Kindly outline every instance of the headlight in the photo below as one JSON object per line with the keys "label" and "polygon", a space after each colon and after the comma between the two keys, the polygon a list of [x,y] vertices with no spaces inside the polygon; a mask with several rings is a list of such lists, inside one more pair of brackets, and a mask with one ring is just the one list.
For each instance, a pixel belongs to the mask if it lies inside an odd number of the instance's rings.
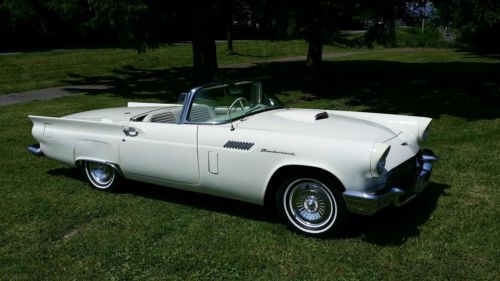
{"label": "headlight", "polygon": [[370,170],[371,176],[376,177],[382,175],[385,169],[386,159],[390,149],[390,145],[388,145],[384,143],[375,143],[372,149],[372,151],[370,161]]}

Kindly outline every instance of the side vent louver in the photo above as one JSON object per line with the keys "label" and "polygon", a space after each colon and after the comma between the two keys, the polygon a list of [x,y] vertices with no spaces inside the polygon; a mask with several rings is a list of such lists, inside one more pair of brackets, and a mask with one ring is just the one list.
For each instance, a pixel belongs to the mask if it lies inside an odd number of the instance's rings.
{"label": "side vent louver", "polygon": [[253,143],[247,142],[233,141],[229,141],[222,147],[226,148],[242,150],[248,150],[255,144]]}
{"label": "side vent louver", "polygon": [[315,120],[318,120],[325,119],[329,118],[329,116],[327,112],[322,112],[315,115]]}

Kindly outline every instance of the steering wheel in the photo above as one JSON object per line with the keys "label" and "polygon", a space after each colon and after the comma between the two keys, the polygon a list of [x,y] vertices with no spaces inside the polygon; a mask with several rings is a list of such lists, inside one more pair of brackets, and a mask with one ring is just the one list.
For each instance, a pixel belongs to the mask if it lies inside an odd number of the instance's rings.
{"label": "steering wheel", "polygon": [[248,107],[249,103],[244,97],[240,97],[236,99],[235,99],[229,107],[228,106],[227,114],[229,117],[230,119],[231,117],[230,113],[233,108],[234,107],[236,106],[238,102],[241,109],[244,110],[245,108],[245,104],[244,106],[243,101]]}

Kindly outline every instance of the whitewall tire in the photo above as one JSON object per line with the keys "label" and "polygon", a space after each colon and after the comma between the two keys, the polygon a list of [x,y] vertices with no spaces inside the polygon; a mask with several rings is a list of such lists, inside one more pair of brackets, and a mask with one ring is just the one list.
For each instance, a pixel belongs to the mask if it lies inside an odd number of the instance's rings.
{"label": "whitewall tire", "polygon": [[278,211],[290,227],[305,234],[313,236],[321,236],[329,234],[338,233],[344,224],[347,214],[347,209],[343,199],[334,182],[324,177],[318,176],[297,176],[289,178],[283,182],[277,192],[276,203]]}

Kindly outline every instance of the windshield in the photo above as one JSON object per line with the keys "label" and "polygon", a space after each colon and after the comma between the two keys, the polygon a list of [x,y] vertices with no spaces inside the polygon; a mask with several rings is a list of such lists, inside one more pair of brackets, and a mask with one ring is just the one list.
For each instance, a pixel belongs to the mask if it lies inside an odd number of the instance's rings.
{"label": "windshield", "polygon": [[199,89],[194,95],[187,119],[189,122],[200,123],[222,123],[241,118],[248,115],[267,110],[284,107],[281,101],[264,90],[260,82],[239,82],[235,83],[228,83],[209,86]]}

